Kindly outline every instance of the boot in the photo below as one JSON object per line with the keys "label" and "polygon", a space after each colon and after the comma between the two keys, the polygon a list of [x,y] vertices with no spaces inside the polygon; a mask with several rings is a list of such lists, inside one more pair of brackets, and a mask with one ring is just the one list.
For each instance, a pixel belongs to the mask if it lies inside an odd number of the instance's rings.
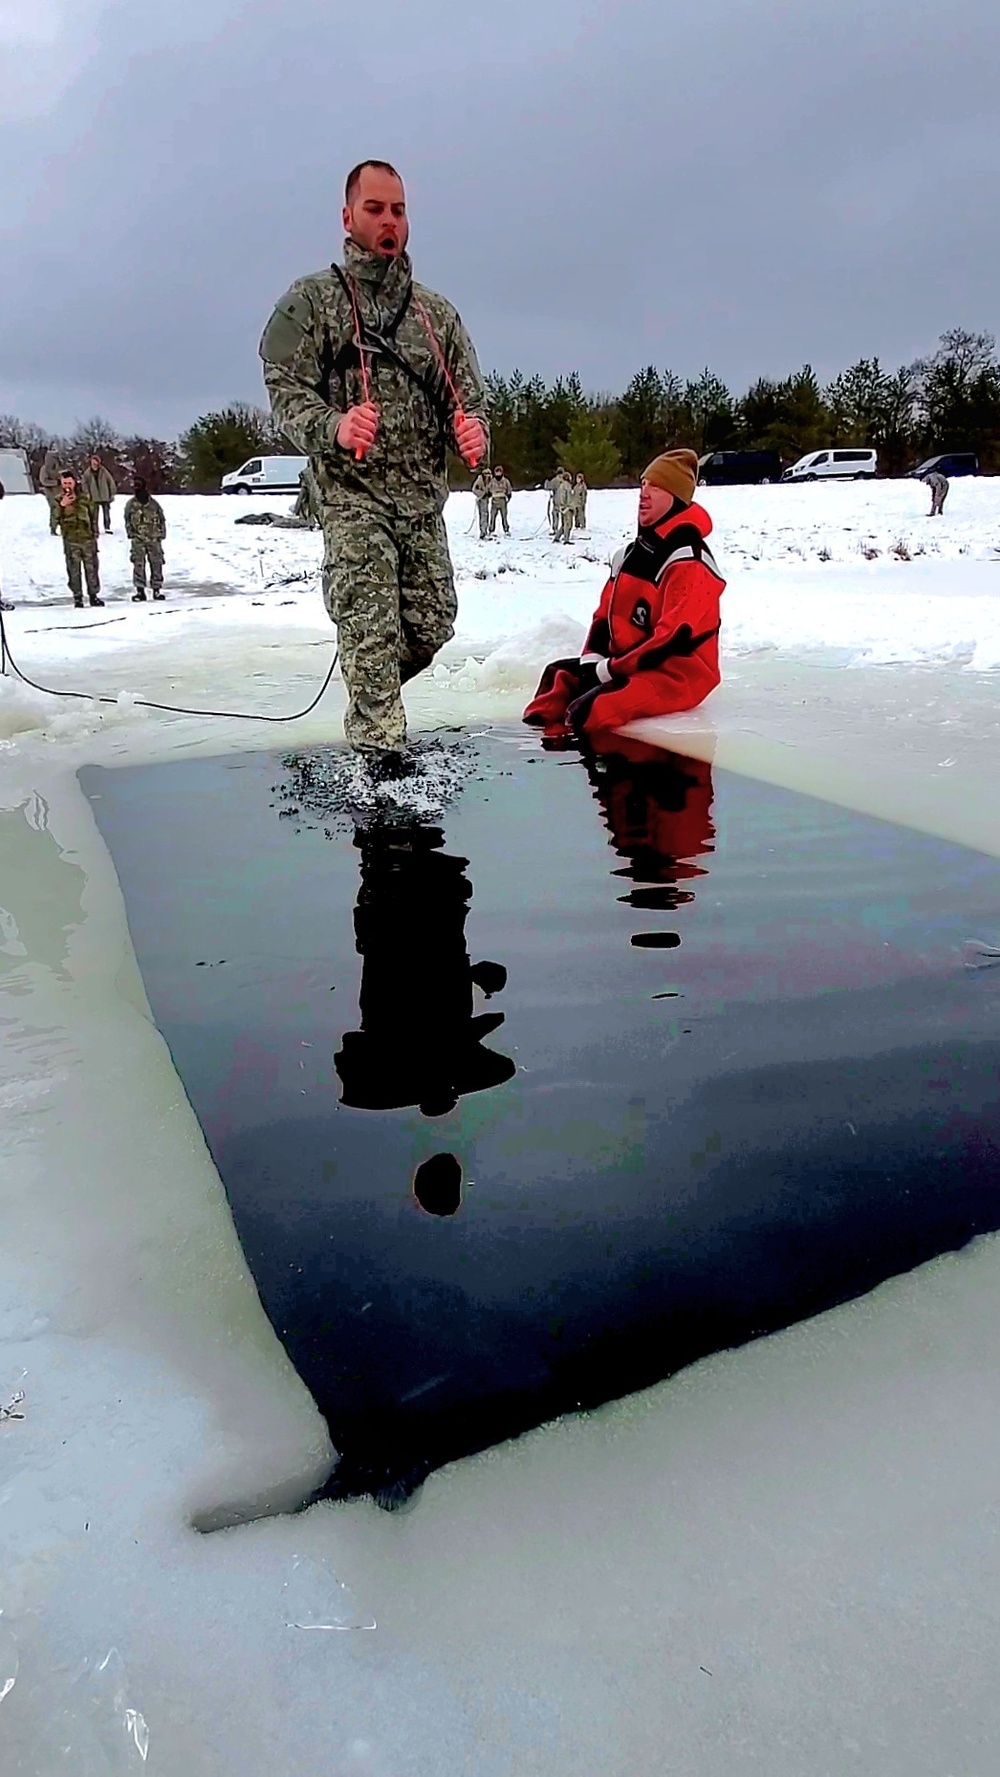
{"label": "boot", "polygon": [[91,607],[104,607],[105,601],[98,595],[91,595],[89,601]]}
{"label": "boot", "polygon": [[73,598],[74,609],[83,609],[84,602],[82,596]]}
{"label": "boot", "polygon": [[145,590],[138,590],[132,596],[132,602],[146,602],[146,594]]}
{"label": "boot", "polygon": [[154,600],[161,601],[165,600],[166,594],[161,590],[153,590],[152,596]]}

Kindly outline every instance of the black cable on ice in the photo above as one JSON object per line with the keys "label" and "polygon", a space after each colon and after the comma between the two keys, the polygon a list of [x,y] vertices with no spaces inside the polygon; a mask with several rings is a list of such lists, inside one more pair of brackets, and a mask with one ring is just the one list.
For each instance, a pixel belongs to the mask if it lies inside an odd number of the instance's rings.
{"label": "black cable on ice", "polygon": [[[339,648],[335,647],[329,669],[323,682],[312,701],[302,710],[292,713],[277,715],[209,709],[197,709],[139,697],[133,700],[136,706],[188,716],[240,720],[279,724],[302,720],[317,707],[330,684],[339,659]],[[4,613],[0,609],[0,674],[7,677],[9,668],[11,674],[31,688],[46,695],[65,697],[118,706],[120,698],[110,695],[48,687],[29,677],[18,665],[11,651],[7,635]]]}

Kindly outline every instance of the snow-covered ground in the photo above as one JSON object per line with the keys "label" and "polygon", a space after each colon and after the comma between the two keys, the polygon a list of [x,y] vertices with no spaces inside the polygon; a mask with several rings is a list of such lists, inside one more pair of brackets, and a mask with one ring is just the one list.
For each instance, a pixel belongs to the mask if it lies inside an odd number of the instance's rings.
{"label": "snow-covered ground", "polygon": [[[698,1365],[666,1385],[433,1475],[413,1512],[392,1519],[363,1504],[258,1518],[303,1499],[329,1459],[327,1433],[263,1317],[206,1147],[144,999],[114,872],[73,774],[80,766],[340,737],[340,683],[306,721],[276,727],[143,711],[136,696],[275,715],[303,707],[323,679],[332,646],[318,591],[318,538],[233,525],[250,502],[168,499],[167,604],[133,608],[124,537],[101,541],[106,610],[73,612],[41,499],[6,500],[0,510],[0,555],[14,656],[33,677],[118,700],[64,702],[0,678],[0,1409],[22,1389],[24,1417],[0,1419],[0,1770],[96,1777],[144,1769],[161,1777],[624,1777],[640,1771],[695,1777],[988,1776],[1000,1757],[995,1675],[998,1580],[1000,1246],[992,1237],[785,1334]],[[702,711],[661,726],[663,738],[730,766],[1000,852],[1000,481],[955,482],[944,521],[926,518],[927,493],[913,483],[705,491],[729,588],[725,600],[725,685]],[[592,495],[590,535],[564,550],[546,541],[542,494],[516,497],[512,539],[478,543],[468,495],[448,507],[461,598],[457,640],[408,698],[415,727],[513,717],[546,656],[574,648],[600,588],[604,561],[632,527],[634,495]]]}

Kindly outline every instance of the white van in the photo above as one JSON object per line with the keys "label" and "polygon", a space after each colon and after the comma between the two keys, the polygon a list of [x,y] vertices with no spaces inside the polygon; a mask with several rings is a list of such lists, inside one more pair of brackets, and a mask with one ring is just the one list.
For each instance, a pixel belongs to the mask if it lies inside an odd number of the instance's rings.
{"label": "white van", "polygon": [[821,479],[861,479],[874,478],[877,472],[877,452],[873,449],[857,449],[846,448],[814,451],[805,455],[783,473],[782,481],[815,481]]}
{"label": "white van", "polygon": [[6,494],[30,494],[34,492],[33,484],[26,452],[19,448],[0,448],[0,482],[3,486]]}
{"label": "white van", "polygon": [[293,493],[298,491],[300,478],[309,461],[306,456],[258,456],[247,460],[240,468],[223,476],[221,480],[221,492],[229,494],[251,494],[255,492],[278,493],[282,492]]}

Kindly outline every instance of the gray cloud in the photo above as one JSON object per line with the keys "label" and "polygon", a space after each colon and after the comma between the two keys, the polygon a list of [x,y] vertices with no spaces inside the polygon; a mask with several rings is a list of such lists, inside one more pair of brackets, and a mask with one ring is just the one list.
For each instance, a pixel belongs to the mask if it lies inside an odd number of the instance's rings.
{"label": "gray cloud", "polygon": [[688,373],[708,363],[734,385],[811,360],[824,375],[865,352],[896,364],[929,347],[945,325],[993,326],[1000,254],[995,223],[1000,147],[994,92],[999,27],[994,0],[966,0],[959,18],[934,0],[708,1],[684,15],[658,0],[518,0],[479,10],[453,0],[361,7],[334,0],[299,0],[294,10],[255,0],[176,0],[162,17],[116,0],[94,0],[83,18],[51,0],[32,41],[4,46],[7,74],[0,84],[0,239],[3,256],[0,405],[58,426],[93,410],[170,433],[203,409],[235,396],[261,399],[255,344],[274,299],[293,278],[339,251],[342,173],[366,152],[394,159],[407,177],[417,274],[459,303],[487,366],[580,372],[588,386],[617,387],[649,360]]}

